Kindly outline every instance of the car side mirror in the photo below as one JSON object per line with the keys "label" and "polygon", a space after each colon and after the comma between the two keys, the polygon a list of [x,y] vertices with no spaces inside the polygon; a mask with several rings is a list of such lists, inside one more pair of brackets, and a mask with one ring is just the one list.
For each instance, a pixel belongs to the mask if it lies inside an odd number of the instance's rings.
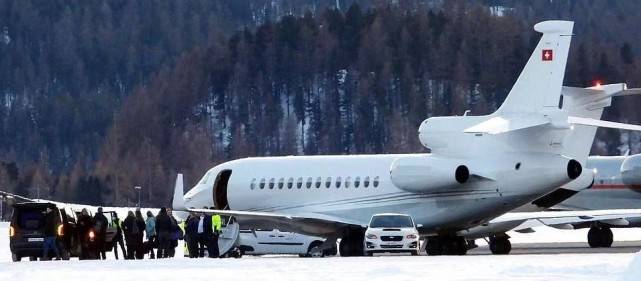
{"label": "car side mirror", "polygon": [[417,228],[421,228],[424,226],[421,224],[417,224],[416,226]]}

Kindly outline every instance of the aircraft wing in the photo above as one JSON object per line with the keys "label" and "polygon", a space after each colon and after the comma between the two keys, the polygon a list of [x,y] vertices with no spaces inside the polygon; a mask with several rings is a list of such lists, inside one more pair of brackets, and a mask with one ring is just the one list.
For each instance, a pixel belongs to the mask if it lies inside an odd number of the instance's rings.
{"label": "aircraft wing", "polygon": [[183,178],[182,174],[178,174],[176,182],[172,207],[174,211],[181,211],[223,215],[224,216],[232,216],[244,226],[251,228],[273,228],[277,226],[279,230],[289,231],[318,236],[331,236],[347,228],[355,226],[362,227],[361,223],[327,215],[314,213],[292,215],[284,213],[261,212],[251,211],[229,210],[199,209],[186,207],[184,201]]}
{"label": "aircraft wing", "polygon": [[628,219],[635,218],[641,218],[641,209],[610,209],[608,210],[592,210],[570,211],[553,211],[531,212],[518,212],[508,213],[498,217],[483,225],[459,232],[459,234],[472,238],[477,238],[490,236],[494,234],[503,233],[509,231],[526,231],[534,227],[541,226],[548,226],[560,229],[576,229],[585,227],[594,222],[600,222],[611,225],[624,226],[629,224]]}

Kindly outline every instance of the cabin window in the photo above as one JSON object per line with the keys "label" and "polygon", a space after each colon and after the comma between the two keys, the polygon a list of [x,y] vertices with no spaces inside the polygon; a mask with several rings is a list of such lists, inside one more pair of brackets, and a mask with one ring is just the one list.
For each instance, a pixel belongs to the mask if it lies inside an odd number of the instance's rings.
{"label": "cabin window", "polygon": [[255,189],[256,185],[256,180],[258,179],[254,178],[253,178],[250,185],[250,189],[253,190]]}
{"label": "cabin window", "polygon": [[349,188],[351,184],[351,177],[347,177],[345,180],[345,188]]}
{"label": "cabin window", "polygon": [[306,188],[309,188],[307,189],[311,188],[312,184],[312,177],[308,177],[307,180],[306,184]]}
{"label": "cabin window", "polygon": [[369,176],[366,176],[364,179],[364,183],[363,183],[365,188],[369,187],[370,180]]}
{"label": "cabin window", "polygon": [[321,187],[322,182],[322,178],[321,177],[317,177],[315,184],[315,186],[317,189]]}
{"label": "cabin window", "polygon": [[280,178],[278,183],[278,187],[279,189],[283,189],[284,183],[284,178]]}
{"label": "cabin window", "polygon": [[336,188],[340,188],[341,186],[342,179],[341,177],[337,177],[335,184]]}
{"label": "cabin window", "polygon": [[379,176],[376,176],[373,181],[373,185],[375,188],[378,187],[379,183]]}
{"label": "cabin window", "polygon": [[354,184],[354,188],[358,188],[360,184],[360,178],[358,175],[355,179]]}
{"label": "cabin window", "polygon": [[287,184],[287,188],[290,189],[292,189],[293,185],[293,182],[294,180],[291,176],[288,180]]}
{"label": "cabin window", "polygon": [[260,183],[260,189],[264,189],[265,185],[265,178],[261,178]]}
{"label": "cabin window", "polygon": [[274,187],[275,179],[273,178],[271,178],[269,182],[269,189],[274,189]]}
{"label": "cabin window", "polygon": [[297,181],[297,188],[300,189],[302,188],[303,180],[302,176],[301,178],[300,176]]}
{"label": "cabin window", "polygon": [[326,188],[330,188],[332,180],[331,177],[327,177],[325,184]]}

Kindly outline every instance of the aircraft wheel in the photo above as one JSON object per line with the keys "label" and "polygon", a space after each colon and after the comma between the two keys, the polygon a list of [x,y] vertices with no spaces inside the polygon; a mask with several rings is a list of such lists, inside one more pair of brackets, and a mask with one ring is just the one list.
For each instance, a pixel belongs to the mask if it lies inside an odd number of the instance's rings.
{"label": "aircraft wheel", "polygon": [[429,256],[433,256],[440,255],[442,254],[440,242],[440,240],[438,236],[432,236],[427,238],[426,245],[426,251]]}
{"label": "aircraft wheel", "polygon": [[455,247],[454,255],[465,255],[467,252],[467,241],[463,238],[465,237],[456,236],[458,237],[453,237],[454,242],[456,246]]}
{"label": "aircraft wheel", "polygon": [[613,234],[610,228],[608,227],[605,227],[601,228],[601,233],[602,237],[601,242],[601,247],[605,247],[607,248],[611,247],[611,246],[613,242]]}
{"label": "aircraft wheel", "polygon": [[600,233],[597,227],[591,227],[588,232],[587,237],[588,243],[591,248],[595,248],[600,247]]}
{"label": "aircraft wheel", "polygon": [[511,249],[511,242],[510,242],[508,237],[491,237],[489,243],[489,247],[492,253],[496,255],[505,255],[510,253]]}
{"label": "aircraft wheel", "polygon": [[606,247],[611,247],[613,240],[613,233],[609,227],[603,227],[601,228],[593,226],[588,232],[588,243],[591,248]]}
{"label": "aircraft wheel", "polygon": [[334,244],[334,246],[330,248],[323,251],[324,256],[336,256],[338,252],[338,250],[336,246]]}
{"label": "aircraft wheel", "polygon": [[342,238],[340,244],[339,242],[340,255],[345,257],[352,256],[364,256],[364,247],[363,243],[364,237],[364,230],[360,229],[358,230],[351,230]]}

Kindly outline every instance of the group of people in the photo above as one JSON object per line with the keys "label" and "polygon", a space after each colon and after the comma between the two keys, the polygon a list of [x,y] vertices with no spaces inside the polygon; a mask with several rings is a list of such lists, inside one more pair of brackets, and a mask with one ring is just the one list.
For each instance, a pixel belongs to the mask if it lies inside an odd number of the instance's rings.
{"label": "group of people", "polygon": [[[150,258],[165,258],[174,257],[175,253],[175,249],[178,245],[178,240],[183,239],[183,232],[176,220],[171,213],[171,209],[162,207],[155,217],[151,211],[146,212],[147,219],[144,219],[140,210],[133,211],[129,211],[127,216],[122,223],[121,228],[127,248],[125,257],[128,259],[143,259],[145,254],[148,253]],[[154,248],[158,249],[156,255]],[[142,241],[146,236],[146,242]]]}
{"label": "group of people", "polygon": [[205,250],[207,250],[207,256],[211,258],[216,258],[220,257],[218,245],[218,240],[222,227],[221,217],[218,214],[210,215],[203,213],[191,213],[186,220],[185,231],[185,241],[190,258],[200,258],[205,257]]}
{"label": "group of people", "polygon": [[[191,258],[205,257],[205,251],[208,257],[213,258],[221,257],[218,246],[218,239],[222,229],[221,217],[217,214],[211,215],[203,213],[191,213],[184,223],[179,224],[172,214],[171,209],[162,207],[156,216],[148,210],[144,219],[140,209],[129,211],[127,217],[121,222],[116,213],[112,214],[111,222],[107,219],[101,206],[92,218],[87,209],[82,209],[77,218],[77,228],[81,246],[80,259],[106,259],[107,237],[107,228],[111,227],[117,229],[112,241],[115,259],[119,259],[118,250],[119,246],[125,259],[143,259],[145,255],[149,253],[149,258],[165,258],[174,257],[178,241],[184,239],[187,246],[186,250]],[[43,252],[43,256],[47,256],[51,249],[59,260],[61,255],[55,244],[57,223],[53,212],[48,208],[46,214],[51,222],[47,225]],[[157,247],[157,253],[153,249]]]}

